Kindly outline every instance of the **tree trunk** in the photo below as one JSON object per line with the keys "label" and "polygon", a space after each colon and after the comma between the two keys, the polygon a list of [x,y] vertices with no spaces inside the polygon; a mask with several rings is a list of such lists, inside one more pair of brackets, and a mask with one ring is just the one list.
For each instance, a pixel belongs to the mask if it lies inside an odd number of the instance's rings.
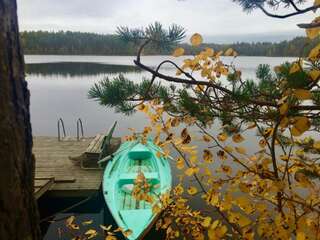
{"label": "tree trunk", "polygon": [[37,206],[33,194],[34,188],[33,184],[34,180],[34,158],[32,154],[32,137],[29,108],[29,92],[27,88],[27,83],[24,78],[24,63],[22,51],[20,47],[16,0],[0,0],[0,239],[7,240],[33,240],[40,239],[38,220]]}

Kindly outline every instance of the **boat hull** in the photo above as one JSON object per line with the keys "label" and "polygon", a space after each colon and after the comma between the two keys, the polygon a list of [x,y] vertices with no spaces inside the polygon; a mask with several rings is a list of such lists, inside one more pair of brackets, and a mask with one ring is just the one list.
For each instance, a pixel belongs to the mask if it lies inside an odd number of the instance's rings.
{"label": "boat hull", "polygon": [[[158,157],[157,153],[162,151],[158,146],[154,145],[152,141],[148,140],[144,145],[137,141],[132,141],[124,142],[115,154],[111,161],[109,161],[104,172],[103,183],[103,194],[108,207],[114,219],[124,232],[132,232],[127,238],[131,240],[139,239],[145,235],[155,221],[157,217],[152,211],[152,206],[159,203],[159,197],[163,194],[167,193],[171,190],[172,180],[170,166],[168,160],[162,157]],[[144,200],[138,200],[133,195],[133,188],[135,188],[137,178],[142,175],[150,187],[150,192],[148,193],[153,200],[152,202]]]}

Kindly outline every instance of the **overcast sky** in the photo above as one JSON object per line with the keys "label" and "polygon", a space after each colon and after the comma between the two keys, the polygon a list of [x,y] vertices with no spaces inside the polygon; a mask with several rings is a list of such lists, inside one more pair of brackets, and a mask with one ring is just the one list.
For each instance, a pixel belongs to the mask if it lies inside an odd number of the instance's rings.
{"label": "overcast sky", "polygon": [[189,35],[195,32],[203,34],[207,42],[262,41],[260,40],[274,41],[291,38],[297,35],[304,35],[303,31],[298,30],[296,24],[302,22],[310,22],[312,19],[312,14],[307,14],[284,20],[274,19],[268,17],[258,11],[248,14],[243,12],[241,8],[230,0],[17,0],[20,25],[20,30],[47,30],[51,31],[64,30],[105,33],[114,33],[117,26],[122,25],[126,25],[130,27],[141,27],[146,25],[155,21],[159,21],[167,26],[172,23],[176,23],[186,28]]}

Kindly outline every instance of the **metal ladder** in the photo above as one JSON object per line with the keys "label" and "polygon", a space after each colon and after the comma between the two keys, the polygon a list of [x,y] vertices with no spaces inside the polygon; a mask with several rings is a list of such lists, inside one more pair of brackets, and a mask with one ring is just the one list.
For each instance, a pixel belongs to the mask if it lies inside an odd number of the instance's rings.
{"label": "metal ladder", "polygon": [[[58,136],[58,141],[62,141],[65,137],[66,139],[66,134],[64,122],[62,118],[60,117],[58,120],[57,124]],[[78,118],[76,123],[77,127],[77,141],[80,141],[81,138],[84,138],[83,122],[82,122],[81,118]],[[63,135],[61,138],[61,131],[62,130]]]}
{"label": "metal ladder", "polygon": [[77,140],[80,141],[80,129],[81,131],[81,138],[84,138],[83,124],[81,118],[78,118],[77,123]]}

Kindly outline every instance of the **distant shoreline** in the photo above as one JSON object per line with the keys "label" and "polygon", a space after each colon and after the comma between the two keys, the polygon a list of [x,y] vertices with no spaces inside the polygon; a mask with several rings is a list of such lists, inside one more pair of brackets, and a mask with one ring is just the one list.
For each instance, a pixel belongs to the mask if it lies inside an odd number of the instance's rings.
{"label": "distant shoreline", "polygon": [[[138,47],[133,44],[124,41],[117,35],[106,35],[89,33],[73,32],[56,32],[34,31],[32,32],[20,32],[22,45],[26,55],[70,55],[113,56],[135,56]],[[319,42],[319,37],[311,42],[304,37],[297,37],[291,40],[273,43],[271,42],[238,42],[231,44],[225,44],[205,43],[196,48],[186,43],[181,43],[176,46],[184,48],[187,55],[194,55],[198,53],[203,49],[208,47],[218,51],[224,51],[229,48],[233,48],[241,56],[254,56],[277,57],[284,57],[307,56],[311,49],[315,47]],[[148,46],[144,50],[145,56],[166,56],[171,54],[173,50],[158,50]]]}
{"label": "distant shoreline", "polygon": [[[24,54],[24,56],[71,56],[69,57],[76,56],[83,56],[102,57],[136,57],[136,55],[106,55],[88,54]],[[238,55],[238,57],[251,57],[253,58],[258,57],[277,58],[298,58],[298,56],[273,56],[255,55]],[[163,54],[152,54],[154,55],[149,54],[151,55],[143,55],[141,56],[150,57],[155,56],[153,57],[159,56],[163,57],[167,56],[168,57],[172,57],[171,55]],[[193,56],[191,55],[184,55],[180,57],[180,58]],[[221,57],[225,57],[227,56],[223,56]],[[227,57],[230,58],[232,57]]]}

